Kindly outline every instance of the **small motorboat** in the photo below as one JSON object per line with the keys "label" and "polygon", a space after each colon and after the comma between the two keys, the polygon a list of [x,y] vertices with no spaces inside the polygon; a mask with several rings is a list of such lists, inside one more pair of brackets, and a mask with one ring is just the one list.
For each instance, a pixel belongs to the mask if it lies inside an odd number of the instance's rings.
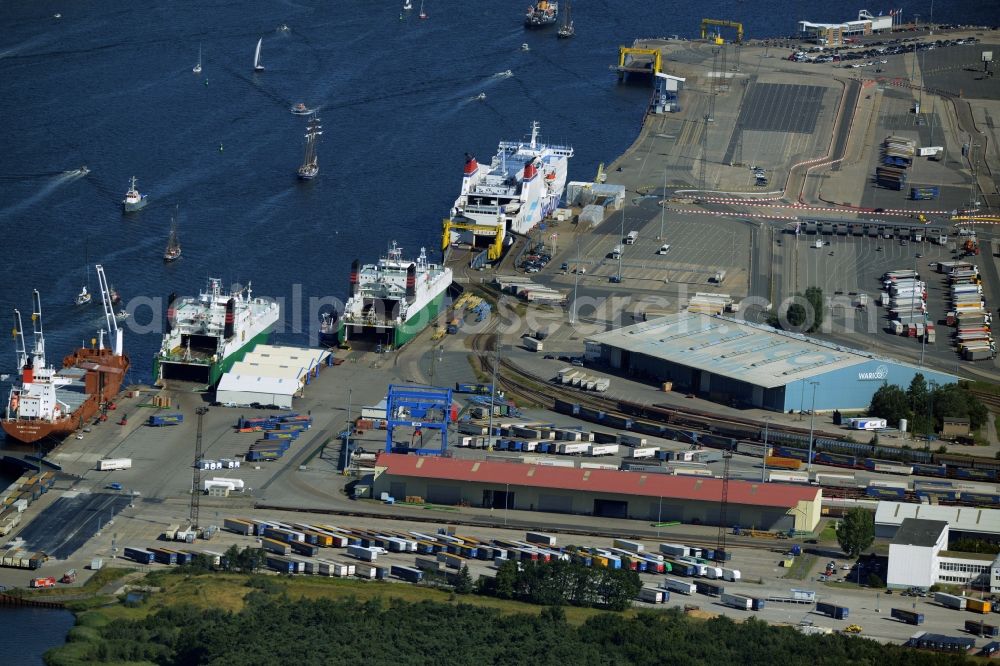
{"label": "small motorboat", "polygon": [[76,305],[84,305],[90,303],[92,299],[92,297],[88,290],[86,286],[83,286],[80,292],[75,299]]}
{"label": "small motorboat", "polygon": [[486,92],[482,92],[478,95],[477,95],[475,99],[481,101],[486,99]]}
{"label": "small motorboat", "polygon": [[528,43],[522,43],[521,48],[522,51],[530,51],[530,47]]}
{"label": "small motorboat", "polygon": [[289,25],[285,24],[281,24],[277,29],[278,32],[286,33],[290,31]]}
{"label": "small motorboat", "polygon": [[296,115],[309,115],[313,113],[316,109],[309,109],[304,103],[300,102],[291,107],[290,112]]}
{"label": "small motorboat", "polygon": [[116,319],[120,321],[124,321],[125,320],[129,317],[129,313],[124,310],[119,310],[115,315]]}

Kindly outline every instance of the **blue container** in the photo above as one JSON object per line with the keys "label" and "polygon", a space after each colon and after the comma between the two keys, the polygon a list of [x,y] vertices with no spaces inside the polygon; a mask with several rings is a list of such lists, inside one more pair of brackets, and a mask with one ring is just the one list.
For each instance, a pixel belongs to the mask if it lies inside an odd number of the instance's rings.
{"label": "blue container", "polygon": [[766,605],[766,601],[763,599],[755,598],[751,598],[751,607],[753,611],[762,610]]}
{"label": "blue container", "polygon": [[817,602],[816,607],[816,612],[824,614],[834,619],[843,620],[847,619],[849,615],[849,608],[826,602]]}
{"label": "blue container", "polygon": [[152,564],[154,561],[154,554],[144,549],[126,547],[123,554],[125,558],[144,564]]}

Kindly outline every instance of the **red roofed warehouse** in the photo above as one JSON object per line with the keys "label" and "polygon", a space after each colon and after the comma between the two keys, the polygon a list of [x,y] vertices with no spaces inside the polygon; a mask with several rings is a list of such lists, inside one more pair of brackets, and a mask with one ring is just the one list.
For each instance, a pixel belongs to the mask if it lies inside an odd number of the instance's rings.
{"label": "red roofed warehouse", "polygon": [[[686,523],[718,525],[722,480],[702,477],[674,476],[660,473],[560,467],[542,465],[393,454],[381,454],[376,462],[374,488],[376,496],[384,492],[396,498],[419,496],[432,503],[456,505],[462,503],[475,507],[542,511],[655,521],[680,521]],[[819,487],[750,482],[731,480],[728,492],[727,524],[769,530],[814,530],[820,518],[822,494]]]}

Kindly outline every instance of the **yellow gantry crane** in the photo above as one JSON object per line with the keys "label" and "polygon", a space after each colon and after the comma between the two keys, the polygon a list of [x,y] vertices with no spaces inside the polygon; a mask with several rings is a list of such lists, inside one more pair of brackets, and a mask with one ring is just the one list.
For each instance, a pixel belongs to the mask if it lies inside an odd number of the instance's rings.
{"label": "yellow gantry crane", "polygon": [[487,250],[487,257],[491,262],[499,259],[502,254],[505,229],[503,224],[491,225],[476,224],[470,221],[461,221],[450,219],[443,219],[442,250],[446,249],[451,244],[451,231],[471,231],[477,235],[490,235],[494,237]]}
{"label": "yellow gantry crane", "polygon": [[[708,38],[708,30],[709,26],[736,28],[737,33],[735,43],[742,43],[744,34],[743,23],[727,20],[721,20],[704,18],[701,23],[701,38],[704,39]],[[718,44],[721,37],[715,39]]]}

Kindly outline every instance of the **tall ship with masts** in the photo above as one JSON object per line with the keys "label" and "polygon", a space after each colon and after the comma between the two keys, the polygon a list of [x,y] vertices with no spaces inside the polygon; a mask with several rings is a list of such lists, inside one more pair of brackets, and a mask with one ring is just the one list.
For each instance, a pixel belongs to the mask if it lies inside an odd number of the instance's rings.
{"label": "tall ship with masts", "polygon": [[181,257],[182,249],[177,231],[176,221],[172,219],[167,243],[163,257],[165,262],[171,262]]}
{"label": "tall ship with masts", "polygon": [[302,164],[298,169],[298,178],[305,180],[311,180],[317,175],[319,170],[316,149],[316,144],[318,136],[322,134],[321,127],[318,116],[313,115],[308,124],[305,136],[306,141],[304,159]]}
{"label": "tall ship with masts", "polygon": [[258,344],[266,341],[279,317],[279,306],[273,299],[253,296],[251,285],[232,292],[225,292],[220,278],[209,278],[207,288],[196,297],[178,298],[176,294],[170,295],[164,334],[159,351],[154,358],[153,375],[154,383],[162,385],[165,380],[179,380],[213,387],[235,362],[239,361]]}
{"label": "tall ship with masts", "polygon": [[14,335],[20,380],[9,392],[2,425],[7,437],[21,442],[32,443],[49,438],[60,439],[80,428],[107,406],[120,391],[130,364],[128,356],[123,353],[123,331],[118,328],[107,283],[102,266],[97,266],[107,328],[100,330],[90,347],[82,346],[62,359],[62,367],[57,369],[49,365],[46,356],[40,297],[38,290],[33,290],[33,307],[31,316],[33,347],[28,351],[21,313],[14,309],[15,324]]}
{"label": "tall ship with masts", "polygon": [[340,317],[339,337],[340,343],[378,345],[385,349],[397,349],[405,344],[430,324],[440,313],[448,289],[452,283],[452,271],[450,267],[429,263],[424,247],[416,260],[403,259],[402,249],[394,241],[386,254],[377,263],[361,266],[358,260],[353,261],[350,278],[351,294]]}

